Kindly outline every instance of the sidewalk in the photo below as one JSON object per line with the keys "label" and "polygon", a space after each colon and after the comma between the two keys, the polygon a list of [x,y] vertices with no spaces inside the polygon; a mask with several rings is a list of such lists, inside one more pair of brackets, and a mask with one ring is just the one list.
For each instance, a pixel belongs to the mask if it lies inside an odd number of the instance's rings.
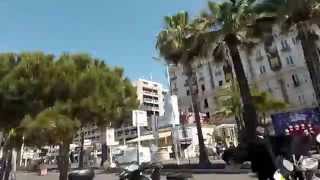
{"label": "sidewalk", "polygon": [[164,162],[163,161],[164,167],[161,171],[165,173],[177,172],[177,170],[180,172],[198,174],[247,174],[251,172],[251,170],[250,165],[246,164],[243,164],[236,167],[232,167],[227,165],[226,164],[223,160],[210,160],[211,164],[212,163],[210,167],[204,169],[204,168],[199,167],[197,158],[195,159],[187,162],[185,161],[181,161],[179,165],[177,165],[175,160],[171,160],[170,162]]}
{"label": "sidewalk", "polygon": [[249,169],[232,169],[226,168],[224,169],[162,169],[161,173],[162,172],[164,174],[175,173],[179,172],[180,173],[184,173],[201,174],[247,174],[251,172],[251,170]]}

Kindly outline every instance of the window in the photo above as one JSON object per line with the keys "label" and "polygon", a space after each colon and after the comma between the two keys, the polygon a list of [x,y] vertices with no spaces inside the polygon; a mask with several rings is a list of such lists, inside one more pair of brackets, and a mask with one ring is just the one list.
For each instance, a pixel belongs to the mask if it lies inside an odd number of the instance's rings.
{"label": "window", "polygon": [[296,44],[297,42],[297,41],[296,37],[293,37],[292,40],[293,44]]}
{"label": "window", "polygon": [[300,82],[298,77],[297,74],[293,74],[292,77],[293,83],[295,87],[296,87],[300,86]]}
{"label": "window", "polygon": [[188,80],[185,80],[184,86],[187,87],[188,85]]}
{"label": "window", "polygon": [[191,95],[190,94],[190,90],[187,90],[186,93],[187,96]]}
{"label": "window", "polygon": [[261,50],[260,48],[257,52],[257,57],[261,57],[262,55]]}
{"label": "window", "polygon": [[204,99],[204,108],[208,108],[209,107],[207,99]]}
{"label": "window", "polygon": [[171,76],[175,77],[176,76],[176,72],[174,71],[172,71],[170,72]]}
{"label": "window", "polygon": [[215,76],[219,76],[223,73],[220,71],[216,71],[215,74]]}
{"label": "window", "polygon": [[270,69],[272,69],[274,71],[280,70],[282,66],[281,63],[281,62],[278,56],[272,56],[274,57],[270,57],[269,60]]}
{"label": "window", "polygon": [[203,83],[201,86],[202,91],[204,92],[205,90],[205,85]]}
{"label": "window", "polygon": [[264,65],[263,65],[261,66],[260,67],[260,73],[263,74],[266,72],[266,69]]}
{"label": "window", "polygon": [[223,85],[223,81],[221,79],[219,82],[219,86],[222,86]]}
{"label": "window", "polygon": [[282,49],[288,49],[289,47],[287,40],[281,40],[281,43]]}
{"label": "window", "polygon": [[298,96],[299,103],[302,105],[303,104],[305,104],[305,100],[303,94],[302,96]]}
{"label": "window", "polygon": [[287,56],[289,57],[286,57],[287,64],[289,65],[293,65],[294,64],[292,56]]}
{"label": "window", "polygon": [[143,81],[143,84],[148,85],[148,82]]}

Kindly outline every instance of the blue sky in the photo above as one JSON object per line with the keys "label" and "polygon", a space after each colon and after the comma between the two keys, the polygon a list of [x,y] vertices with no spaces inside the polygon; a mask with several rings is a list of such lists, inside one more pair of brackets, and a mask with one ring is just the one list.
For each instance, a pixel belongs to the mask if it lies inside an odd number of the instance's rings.
{"label": "blue sky", "polygon": [[192,14],[196,14],[206,6],[206,0],[89,0],[0,0],[0,20],[1,24],[0,33],[0,52],[14,51],[15,52],[39,50],[50,53],[59,54],[62,52],[87,52],[96,57],[104,59],[108,64],[121,66],[125,68],[126,75],[132,80],[139,78],[149,78],[151,74],[154,80],[165,84],[165,71],[162,65],[152,59],[153,56],[158,56],[154,47],[157,34],[163,26],[163,16],[172,14],[180,10],[187,10]]}

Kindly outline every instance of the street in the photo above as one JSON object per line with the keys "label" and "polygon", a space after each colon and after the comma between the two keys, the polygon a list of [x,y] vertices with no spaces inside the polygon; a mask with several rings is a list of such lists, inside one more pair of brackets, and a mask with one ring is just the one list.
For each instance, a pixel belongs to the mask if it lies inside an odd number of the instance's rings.
{"label": "street", "polygon": [[[195,174],[193,180],[214,180],[212,179],[221,180],[251,180],[256,179],[246,174],[237,174],[233,175],[221,174],[197,174],[196,176]],[[18,173],[17,176],[17,180],[58,180],[58,174],[56,173],[51,173],[46,176],[38,176],[37,174],[33,173]],[[116,175],[117,174],[97,174],[94,180],[116,180],[118,179]],[[161,178],[164,180],[167,178],[163,177]]]}

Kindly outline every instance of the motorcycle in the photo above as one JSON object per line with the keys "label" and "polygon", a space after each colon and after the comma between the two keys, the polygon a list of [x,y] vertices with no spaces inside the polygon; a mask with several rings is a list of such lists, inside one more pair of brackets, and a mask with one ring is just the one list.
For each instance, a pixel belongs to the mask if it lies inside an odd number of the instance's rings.
{"label": "motorcycle", "polygon": [[302,171],[303,178],[306,180],[320,180],[320,178],[315,175],[318,169],[319,164],[318,159],[313,158],[309,157],[301,157],[296,164],[297,168],[301,173]]}
{"label": "motorcycle", "polygon": [[[274,179],[277,180],[291,180],[295,179],[294,176],[295,174],[300,173],[302,174],[302,178],[306,180],[320,180],[320,178],[316,176],[316,172],[318,171],[319,163],[319,159],[317,158],[310,157],[306,156],[302,156],[297,160],[295,156],[296,155],[292,155],[293,162],[290,161],[282,158],[278,158],[277,165],[278,168],[274,174]],[[320,135],[319,133],[316,137],[316,141],[319,145],[320,143]]]}
{"label": "motorcycle", "polygon": [[288,160],[281,157],[278,157],[277,162],[277,166],[278,168],[275,172],[273,178],[276,180],[288,180],[292,179],[292,175],[294,171],[294,164]]}
{"label": "motorcycle", "polygon": [[[119,179],[122,180],[160,180],[160,171],[162,167],[161,164],[155,163],[144,163],[139,166],[139,165],[134,163],[124,168],[123,168],[122,172],[119,175]],[[148,171],[151,170],[151,177],[148,177],[146,174],[147,170]]]}

